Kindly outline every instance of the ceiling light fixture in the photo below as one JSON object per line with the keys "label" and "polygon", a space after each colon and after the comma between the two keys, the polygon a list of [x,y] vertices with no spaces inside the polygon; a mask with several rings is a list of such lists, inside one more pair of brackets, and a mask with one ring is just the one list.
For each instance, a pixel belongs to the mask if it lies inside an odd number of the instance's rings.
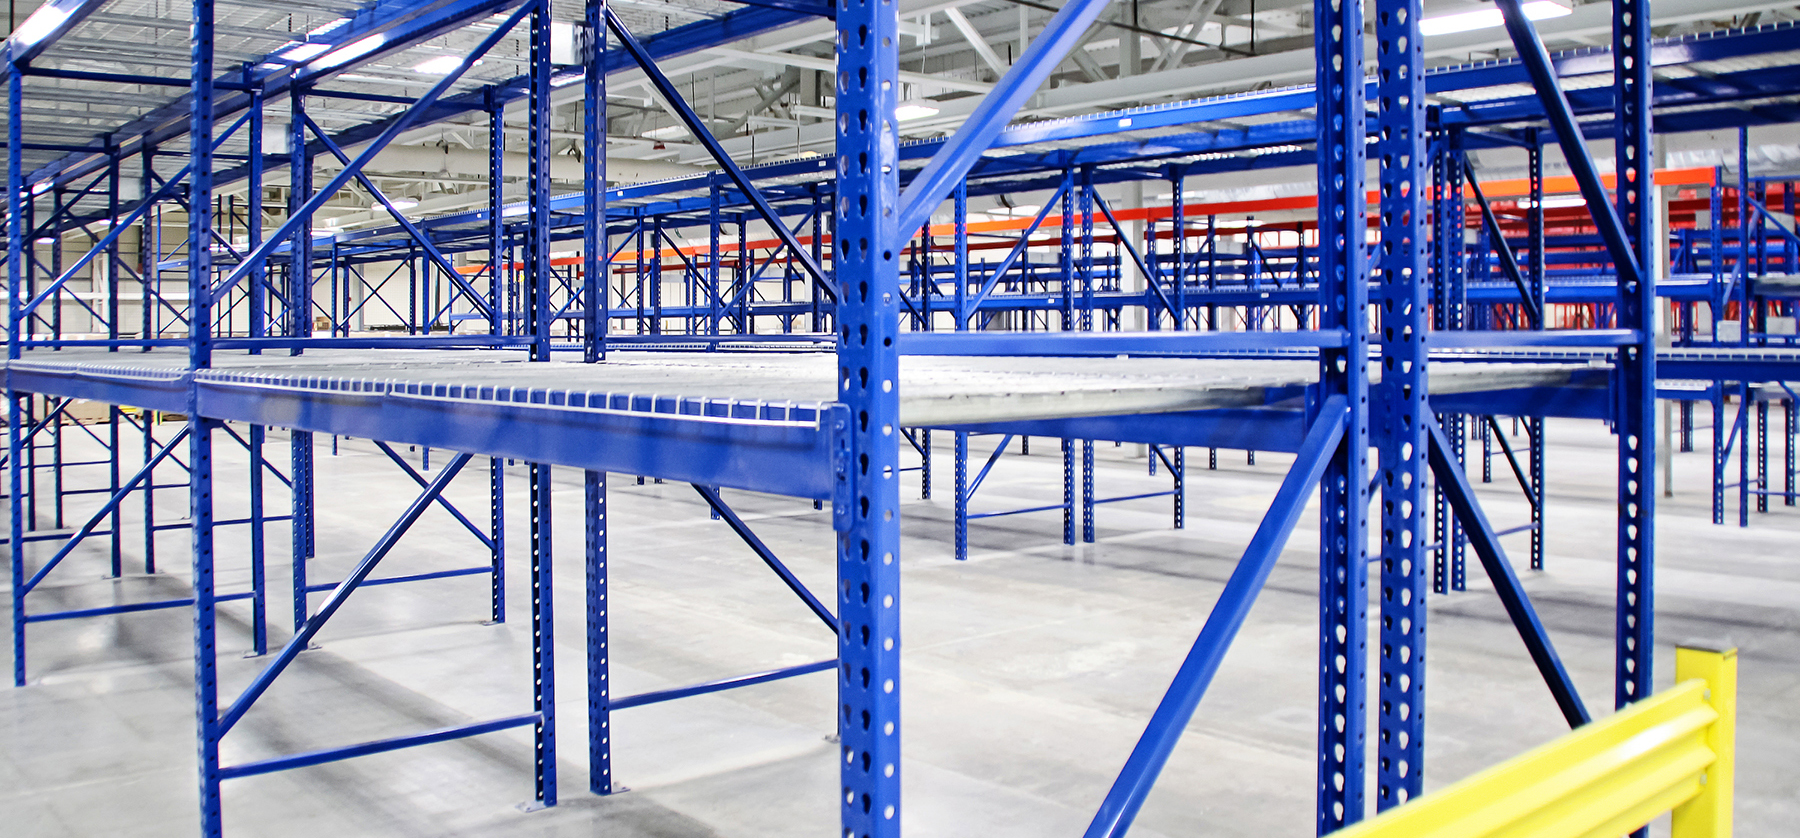
{"label": "ceiling light fixture", "polygon": [[[1504,26],[1503,13],[1497,7],[1423,18],[1419,22],[1421,35],[1430,36]],[[1572,13],[1570,8],[1549,0],[1533,0],[1522,5],[1521,9],[1528,20],[1539,20],[1566,16]]]}
{"label": "ceiling light fixture", "polygon": [[461,56],[451,55],[440,55],[421,62],[411,67],[414,72],[433,75],[447,75],[463,66],[464,60]]}
{"label": "ceiling light fixture", "polygon": [[900,121],[914,120],[933,116],[939,113],[939,108],[920,102],[906,102],[897,106],[895,112],[895,118]]}
{"label": "ceiling light fixture", "polygon": [[306,33],[308,37],[316,37],[333,31],[350,22],[350,19],[346,17],[339,17],[315,27]]}
{"label": "ceiling light fixture", "polygon": [[[419,205],[419,201],[411,199],[401,198],[394,198],[389,201],[393,209],[402,211],[412,209]],[[371,210],[380,210],[385,209],[384,204],[376,203],[371,205]]]}
{"label": "ceiling light fixture", "polygon": [[320,62],[320,68],[326,68],[339,66],[378,50],[387,42],[387,35],[383,33],[378,33],[363,38],[346,46],[340,48],[325,56]]}
{"label": "ceiling light fixture", "polygon": [[330,49],[332,45],[325,43],[304,43],[279,53],[278,58],[296,63],[303,62],[322,54]]}
{"label": "ceiling light fixture", "polygon": [[32,14],[18,28],[13,37],[18,45],[22,47],[31,46],[41,41],[60,25],[69,18],[72,10],[52,5],[44,5]]}

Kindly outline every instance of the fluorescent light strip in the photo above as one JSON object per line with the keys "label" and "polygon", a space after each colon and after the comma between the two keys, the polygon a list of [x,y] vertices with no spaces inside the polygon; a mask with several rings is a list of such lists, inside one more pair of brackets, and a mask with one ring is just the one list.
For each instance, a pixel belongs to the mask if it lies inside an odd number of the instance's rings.
{"label": "fluorescent light strip", "polygon": [[933,116],[939,113],[939,109],[930,105],[918,103],[902,103],[896,107],[895,118],[900,121],[914,120]]}
{"label": "fluorescent light strip", "polygon": [[[1496,7],[1424,18],[1419,21],[1421,34],[1427,36],[1446,34],[1504,26],[1503,13]],[[1533,0],[1522,5],[1521,9],[1528,20],[1540,20],[1571,15],[1571,9],[1550,0]]]}
{"label": "fluorescent light strip", "polygon": [[440,55],[421,62],[412,67],[413,71],[426,74],[437,75],[446,75],[463,66],[464,60],[461,56],[451,55]]}
{"label": "fluorescent light strip", "polygon": [[325,56],[318,64],[322,68],[340,66],[377,50],[386,43],[387,35],[383,33],[377,33],[363,38],[344,47],[338,49]]}
{"label": "fluorescent light strip", "polygon": [[45,5],[33,13],[18,28],[12,37],[21,48],[34,45],[42,40],[70,17],[71,10],[57,6]]}
{"label": "fluorescent light strip", "polygon": [[282,52],[278,54],[278,58],[296,63],[304,62],[318,56],[331,49],[331,45],[326,43],[304,43]]}

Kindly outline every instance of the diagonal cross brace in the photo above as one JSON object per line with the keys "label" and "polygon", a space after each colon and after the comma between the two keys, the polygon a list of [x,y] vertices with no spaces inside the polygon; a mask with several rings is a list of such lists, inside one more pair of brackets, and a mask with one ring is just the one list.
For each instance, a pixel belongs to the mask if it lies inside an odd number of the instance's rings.
{"label": "diagonal cross brace", "polygon": [[[251,444],[228,423],[222,422],[218,427],[223,430],[230,436],[248,453],[253,452]],[[266,457],[261,457],[260,466],[275,476],[279,481],[288,486],[292,487],[292,480],[272,464]]]}
{"label": "diagonal cross brace", "polygon": [[1014,438],[1014,434],[1006,434],[987,460],[975,479],[970,483],[964,494],[964,500],[972,498],[998,460],[1008,447]]}
{"label": "diagonal cross brace", "polygon": [[[266,239],[243,258],[210,294],[213,299],[221,298],[253,269],[262,264],[274,250],[288,239],[345,185],[395,139],[431,110],[442,95],[461,78],[465,71],[512,31],[518,22],[539,6],[538,2],[524,3],[485,37],[468,55],[467,60],[442,78],[409,108],[396,118],[353,160],[313,193],[303,206],[294,212]],[[310,248],[311,242],[294,242],[295,248]]]}
{"label": "diagonal cross brace", "polygon": [[750,181],[656,63],[654,58],[627,28],[608,4],[603,10],[608,27],[619,37],[623,45],[648,78],[669,107],[743,193],[791,253],[796,256],[815,283],[834,299],[839,299],[839,290],[783,222],[764,196]]}
{"label": "diagonal cross brace", "polygon": [[1499,443],[1513,473],[1531,507],[1535,510],[1539,507],[1539,500],[1532,491],[1528,480],[1519,462],[1512,446],[1508,441],[1494,417],[1490,416],[1483,417],[1494,436]]}
{"label": "diagonal cross brace", "polygon": [[367,578],[410,528],[471,459],[471,454],[459,453],[411,504],[346,578],[337,587],[315,615],[308,619],[270,663],[219,718],[217,724],[218,736],[222,737],[229,731],[326,624],[348,598]]}
{"label": "diagonal cross brace", "polygon": [[1437,421],[1426,421],[1430,438],[1429,464],[1438,484],[1455,512],[1506,610],[1570,727],[1578,727],[1590,721],[1590,716],[1519,579],[1499,544],[1498,538],[1479,505],[1466,476],[1454,458],[1451,445]]}
{"label": "diagonal cross brace", "polygon": [[934,210],[981,157],[1028,99],[1062,61],[1107,4],[1108,0],[1071,0],[1059,10],[1035,38],[1020,59],[992,89],[951,138],[947,140],[901,195],[901,207],[896,232],[898,240],[887,245],[896,251],[924,225]]}
{"label": "diagonal cross brace", "polygon": [[1746,202],[1757,211],[1773,226],[1788,239],[1800,245],[1800,236],[1783,224],[1764,203],[1753,198],[1746,197]]}
{"label": "diagonal cross brace", "polygon": [[1563,150],[1567,163],[1579,186],[1590,213],[1622,279],[1627,285],[1643,281],[1643,266],[1639,265],[1617,208],[1610,199],[1585,143],[1584,138],[1548,53],[1533,24],[1525,17],[1518,0],[1495,0],[1502,11],[1506,28],[1525,67]]}
{"label": "diagonal cross brace", "polygon": [[779,559],[773,552],[723,500],[716,489],[696,484],[691,484],[697,492],[757,554],[834,634],[839,633],[839,625],[836,618]]}
{"label": "diagonal cross brace", "polygon": [[1097,206],[1114,230],[1119,244],[1123,246],[1145,278],[1147,284],[1155,293],[1169,312],[1174,313],[1178,310],[1159,283],[1155,281],[1155,275],[1114,215],[1110,206],[1098,191],[1094,190],[1090,192]]}
{"label": "diagonal cross brace", "polygon": [[[1057,188],[1042,206],[1030,225],[1023,231],[1018,242],[1007,255],[993,270],[979,291],[958,314],[962,322],[966,322],[989,295],[1001,279],[1029,246],[1031,235],[1037,231],[1066,191],[1068,185],[1064,183]],[[1070,220],[1064,219],[1062,223],[1066,225]]]}
{"label": "diagonal cross brace", "polygon": [[[480,293],[456,269],[427,235],[412,222],[401,214],[386,195],[359,167],[355,172],[355,177],[420,246],[441,270],[445,272],[472,301],[478,312],[493,317]],[[352,161],[319,125],[312,118],[310,114],[303,114],[306,125],[320,141],[326,150],[348,167]]]}
{"label": "diagonal cross brace", "polygon": [[1495,243],[1495,250],[1500,256],[1502,269],[1514,285],[1531,320],[1533,329],[1542,328],[1542,311],[1537,301],[1532,298],[1515,255],[1507,242],[1503,231],[1476,179],[1473,166],[1464,158],[1465,181],[1471,188],[1491,237]]}
{"label": "diagonal cross brace", "polygon": [[[143,202],[110,230],[106,235],[23,307],[18,316],[22,318],[29,316],[46,301],[59,292],[73,277],[101,254],[111,248],[127,230],[132,229],[135,224],[157,204],[174,196],[176,189],[192,168],[184,166],[163,183],[157,192]],[[248,119],[247,114],[235,122],[214,141],[213,150],[218,151]]]}
{"label": "diagonal cross brace", "polygon": [[94,513],[83,525],[33,577],[22,586],[22,591],[27,594],[33,589],[112,513],[122,502],[152,471],[159,464],[170,455],[189,432],[185,427],[156,455],[118,489],[102,508]]}
{"label": "diagonal cross brace", "polygon": [[1120,838],[1126,834],[1216,673],[1333,457],[1341,448],[1350,413],[1347,398],[1337,394],[1326,401],[1303,442],[1295,460],[1239,563],[1234,569],[1198,637],[1083,838]]}
{"label": "diagonal cross brace", "polygon": [[[495,548],[494,541],[471,522],[453,505],[440,494],[433,501],[450,514],[481,541],[484,546],[491,550]],[[422,489],[430,487],[428,481],[385,442],[377,440],[374,443]]]}

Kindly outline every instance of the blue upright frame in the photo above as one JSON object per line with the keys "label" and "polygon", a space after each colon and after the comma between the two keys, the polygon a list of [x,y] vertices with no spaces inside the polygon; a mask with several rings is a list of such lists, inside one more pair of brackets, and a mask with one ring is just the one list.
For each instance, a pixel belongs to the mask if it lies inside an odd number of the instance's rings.
{"label": "blue upright frame", "polygon": [[[26,191],[20,118],[24,78],[41,47],[7,46],[9,360],[31,345],[61,345],[62,286],[85,263],[42,265],[27,240],[73,221],[73,204],[105,185],[116,229],[93,250],[115,253],[119,229],[151,221],[169,199],[190,209],[184,258],[156,244],[140,266],[146,326],[132,341],[111,313],[107,349],[181,347],[190,375],[165,386],[92,377],[78,382],[9,364],[10,539],[16,599],[30,589],[23,560],[37,494],[34,431],[58,420],[34,416],[30,393],[114,399],[185,412],[185,429],[157,449],[146,417],[144,474],[109,481],[110,504],[83,529],[94,533],[134,489],[152,510],[156,464],[187,443],[203,832],[219,834],[221,780],[520,726],[536,729],[536,801],[556,803],[550,577],[552,463],[582,470],[590,791],[611,794],[611,711],[827,669],[837,672],[842,822],[847,836],[900,834],[899,436],[898,390],[901,353],[1317,356],[1320,380],[1304,392],[1304,409],[1201,411],[1122,420],[1102,417],[954,427],[957,543],[966,541],[970,432],[1064,439],[1065,539],[1093,540],[1093,439],[1171,444],[1179,524],[1184,444],[1297,452],[1297,461],[1086,834],[1121,836],[1130,826],[1316,486],[1322,496],[1316,830],[1326,834],[1366,815],[1370,494],[1379,492],[1375,809],[1389,809],[1420,793],[1424,768],[1426,471],[1444,491],[1446,587],[1460,587],[1454,528],[1462,527],[1569,724],[1588,715],[1457,463],[1461,416],[1492,417],[1492,394],[1442,398],[1443,427],[1429,398],[1429,347],[1519,347],[1519,358],[1611,356],[1606,395],[1534,394],[1571,414],[1610,417],[1619,436],[1618,705],[1647,694],[1651,685],[1655,356],[1650,150],[1653,104],[1724,105],[1768,92],[1733,76],[1702,92],[1653,88],[1652,65],[1778,51],[1793,27],[1652,42],[1647,0],[1616,0],[1612,49],[1549,56],[1514,0],[1499,0],[1520,60],[1424,71],[1417,0],[1375,0],[1374,80],[1366,79],[1361,3],[1315,4],[1316,81],[1307,87],[1008,127],[1008,123],[1105,6],[1100,0],[1070,1],[957,132],[943,142],[898,141],[897,9],[871,0],[749,9],[639,40],[598,0],[584,5],[582,194],[549,194],[549,96],[553,81],[546,0],[464,0],[430,10],[408,1],[359,18],[340,37],[393,32],[392,49],[506,8],[510,19],[476,53],[529,16],[529,65],[521,79],[446,99],[454,72],[401,114],[328,137],[305,113],[333,68],[300,66],[278,76],[215,72],[211,0],[193,0],[192,63],[182,125],[138,124],[94,163],[90,151],[45,168],[48,196]],[[503,455],[529,463],[534,707],[523,715],[236,766],[220,766],[217,743],[359,585],[401,536],[472,458],[490,456],[491,529],[451,513],[485,542],[493,621],[504,620]],[[610,470],[685,479],[840,639],[837,659],[633,696],[613,696],[609,683],[606,488]],[[760,315],[782,318],[782,338],[834,346],[838,403],[801,410],[749,404],[647,403],[618,395],[308,388],[266,396],[210,367],[214,350],[408,345],[518,347],[540,362],[564,347],[597,364],[616,346],[663,346],[668,325],[686,323],[680,346],[749,343]],[[656,66],[657,60],[820,14],[837,27],[837,145],[832,157],[745,168],[734,162]],[[291,420],[295,635],[244,696],[221,710],[215,676],[217,603],[212,548],[213,438],[226,421],[250,422],[254,607],[266,609],[261,567],[266,427]],[[521,99],[528,113],[527,201],[517,209],[493,196],[483,211],[313,242],[310,214],[353,178],[394,207],[358,169],[401,131],[450,114],[486,114],[491,132],[490,186],[501,181],[505,105]],[[314,553],[313,432],[372,434],[460,451],[429,480],[384,446],[423,493],[316,613],[309,608],[306,560]],[[1245,166],[1239,161],[1169,159],[1310,141],[1316,148],[1265,155],[1256,165],[1314,163],[1319,176],[1317,245],[1221,255],[1211,214],[1201,248],[1181,194],[1184,178]],[[1493,128],[1546,116],[1596,217],[1616,329],[1544,336],[1546,302],[1601,294],[1550,283],[1543,225],[1540,128]],[[635,65],[644,69],[723,171],[659,184],[604,189],[605,73]],[[805,588],[718,494],[717,485],[757,487],[832,503],[838,557],[835,613]],[[289,216],[266,238],[254,216],[247,251],[215,267],[212,187],[238,176],[260,183],[263,106],[290,97],[293,190]],[[315,308],[344,332],[355,308],[344,300],[368,264],[397,259],[445,274],[451,299],[407,307],[408,339],[311,338]],[[1529,262],[1518,265],[1462,151],[1485,144],[1523,144],[1532,156]],[[1426,311],[1437,305],[1444,330],[1485,322],[1469,301],[1494,301],[1465,282],[1463,182],[1484,214],[1473,277],[1493,250],[1532,329],[1430,333]],[[968,196],[1024,187],[1053,195],[996,266],[969,264]],[[1311,104],[1318,118],[986,159],[988,149],[1293,110]],[[1131,242],[1095,185],[1137,179],[1172,183],[1171,225]],[[1743,383],[1800,367],[1794,357],[1694,356],[1674,360],[1675,372]],[[1142,305],[1160,335],[975,335],[1006,312],[1059,331],[1116,330],[1121,308]],[[1616,199],[1603,188],[1576,117],[1607,112],[1623,164]],[[681,255],[682,304],[662,301],[663,258],[681,228],[711,225],[705,257]],[[1428,114],[1426,94],[1523,81],[1538,94]],[[161,339],[169,322],[149,304],[162,271],[187,274],[186,338]],[[1542,423],[1531,417],[1531,476],[1507,453],[1534,501],[1532,567],[1542,568]],[[604,450],[525,428],[558,411],[563,432],[651,439],[642,450]],[[1302,331],[1213,334],[1218,308],[1242,309],[1252,329],[1288,306]],[[254,149],[241,168],[221,169],[214,154],[240,110]],[[952,203],[951,265],[935,265],[940,247],[915,233],[946,200]],[[636,239],[636,301],[609,291],[613,255]],[[1379,246],[1368,252],[1364,165],[1371,150],[1377,163]],[[143,192],[129,208],[115,194],[126,154],[144,159]],[[1034,261],[1032,235],[1061,204],[1055,262]],[[1750,270],[1749,185],[1738,190],[1737,273]],[[185,133],[185,174],[159,180],[149,163]],[[752,217],[770,224],[779,242],[759,265],[744,233]],[[1613,90],[1561,92],[1560,77],[1611,69]],[[579,270],[557,273],[550,242],[580,238]],[[1111,224],[1113,264],[1095,257],[1094,210]],[[445,254],[485,251],[484,273],[464,278]],[[757,281],[782,260],[783,299],[758,298]],[[322,152],[347,165],[314,190],[311,160]],[[1117,287],[1126,257],[1151,281],[1142,295]],[[901,335],[902,306],[922,333],[948,311],[953,332]],[[24,608],[15,607],[15,678],[24,681]],[[485,320],[481,334],[433,335],[433,324]],[[98,2],[57,0],[68,30]],[[1719,278],[1701,294],[1727,288],[1749,304],[1747,277]],[[678,461],[657,461],[663,443],[679,438],[693,450]],[[519,432],[495,443],[457,418]],[[737,224],[737,253],[727,272],[723,224]],[[325,307],[311,299],[316,272],[334,284]],[[250,315],[241,335],[228,322],[238,299]],[[931,158],[902,188],[902,160]],[[792,299],[789,276],[811,282],[809,300]],[[717,467],[703,461],[729,451],[756,453]],[[1735,438],[1748,469],[1748,412]],[[802,174],[831,183],[759,185]],[[912,281],[900,283],[901,258],[913,249]],[[803,315],[821,335],[788,335]],[[557,322],[578,324],[565,342],[551,339]],[[1426,164],[1435,158],[1441,190],[1427,188]],[[396,405],[378,419],[370,405],[391,394]],[[1718,271],[1729,249],[1715,240],[1709,257]],[[642,334],[609,336],[615,317]]]}

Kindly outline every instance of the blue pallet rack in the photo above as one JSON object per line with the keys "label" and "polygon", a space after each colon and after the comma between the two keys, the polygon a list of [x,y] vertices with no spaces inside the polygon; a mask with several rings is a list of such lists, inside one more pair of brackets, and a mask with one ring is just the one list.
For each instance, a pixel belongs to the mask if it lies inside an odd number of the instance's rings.
{"label": "blue pallet rack", "polygon": [[[164,607],[193,609],[202,831],[223,832],[222,781],[521,726],[535,730],[535,801],[556,805],[549,488],[553,464],[582,470],[590,791],[611,793],[611,711],[813,672],[835,672],[844,834],[895,837],[901,826],[900,438],[910,435],[929,469],[929,430],[900,427],[898,381],[902,354],[1244,356],[1317,359],[1319,374],[1293,408],[952,426],[961,507],[969,433],[1019,434],[1064,440],[1064,541],[1074,542],[1076,453],[1080,451],[1084,541],[1092,539],[1092,440],[1175,445],[1168,467],[1182,481],[1182,446],[1295,452],[1293,468],[1086,834],[1121,836],[1129,829],[1314,491],[1322,494],[1317,813],[1320,835],[1362,818],[1372,748],[1377,812],[1418,795],[1425,764],[1426,588],[1459,587],[1455,545],[1467,539],[1571,726],[1589,717],[1463,472],[1463,417],[1508,416],[1529,401],[1530,475],[1512,459],[1534,505],[1532,567],[1542,567],[1542,415],[1607,418],[1620,441],[1616,706],[1649,694],[1653,654],[1654,414],[1658,377],[1737,383],[1800,378],[1800,354],[1696,348],[1657,356],[1650,164],[1650,133],[1768,116],[1735,106],[1800,79],[1716,75],[1700,88],[1653,85],[1655,64],[1776,53],[1791,44],[1792,26],[1654,41],[1647,0],[1616,0],[1612,46],[1551,56],[1514,0],[1499,2],[1519,59],[1428,71],[1422,65],[1419,0],[1376,0],[1374,34],[1365,39],[1361,4],[1319,2],[1314,14],[1318,76],[1310,86],[1008,127],[1013,118],[1106,4],[1070,0],[952,137],[919,144],[898,141],[897,8],[874,0],[766,3],[640,39],[600,0],[585,3],[582,66],[551,65],[547,0],[394,1],[359,10],[314,59],[220,68],[214,54],[214,0],[193,0],[192,76],[91,78],[186,89],[163,109],[88,146],[25,140],[26,79],[79,77],[35,62],[103,2],[54,0],[60,22],[31,42],[8,41],[8,476],[16,683],[25,683],[27,593],[88,537],[108,536],[113,575],[123,573],[120,506],[141,495],[152,562],[157,470],[185,449],[194,592],[183,600],[36,616],[75,619]],[[487,550],[491,618],[504,620],[502,458],[529,463],[534,698],[529,713],[235,766],[220,764],[218,743],[357,588],[424,577],[374,577],[380,562],[428,507],[448,508]],[[838,637],[837,659],[636,696],[613,696],[607,681],[606,476],[613,472],[687,481]],[[560,350],[600,364],[610,349],[757,346],[758,340],[829,347],[836,356],[837,400],[808,406],[680,400],[425,381],[403,384],[231,368],[223,351],[295,356],[335,349],[507,349],[541,363]],[[820,15],[836,26],[836,144],[830,157],[749,168],[736,164],[657,66],[659,61]],[[352,179],[405,219],[360,169],[405,130],[460,115],[484,115],[497,141],[509,102],[528,112],[527,200],[451,217],[317,239],[310,216]],[[432,475],[383,448],[422,493],[318,607],[304,562],[314,551],[313,434],[345,435],[454,451]],[[1255,165],[1312,164],[1319,174],[1317,244],[1223,260],[1214,246],[1191,251],[1182,180],[1246,164],[1186,156],[1299,144],[1314,148],[1272,151]],[[307,115],[308,101],[354,95],[330,85],[346,67],[502,13],[477,55],[517,28],[530,43],[522,77],[452,96],[458,69],[392,116],[332,134]],[[641,68],[719,165],[716,174],[603,190],[605,74]],[[1460,152],[1484,145],[1523,145],[1532,155],[1533,209],[1525,265],[1496,227],[1486,245],[1510,283],[1495,292],[1468,284],[1461,182],[1478,188]],[[256,606],[254,650],[267,653],[264,526],[289,517],[295,563],[294,632],[247,691],[228,703],[217,694],[217,603],[244,597]],[[831,607],[803,587],[720,496],[717,487],[754,489],[832,503],[839,572]],[[1559,142],[1591,211],[1605,273],[1580,288],[1559,290],[1548,266],[1542,209],[1542,146]],[[106,505],[74,532],[36,527],[46,490],[58,528],[65,496],[61,416],[73,398],[143,408],[136,417],[108,408]],[[1463,353],[1487,361],[1603,360],[1610,368],[1582,386],[1433,399],[1428,370]],[[969,262],[968,195],[1024,189],[1054,193],[994,267]],[[579,76],[584,100],[582,192],[553,197],[549,177],[549,92]],[[285,156],[295,183],[289,215],[268,235],[252,210],[241,251],[231,244],[235,207],[215,211],[215,187],[242,178],[254,186]],[[1318,118],[985,159],[988,149],[1306,108]],[[1094,186],[1135,179],[1173,184],[1172,229],[1132,241]],[[250,451],[251,519],[215,520],[213,444],[222,432]],[[99,255],[108,254],[106,338],[66,335],[67,284]],[[253,527],[251,592],[216,590],[214,531],[232,523]],[[492,510],[485,532],[441,496],[477,456],[489,459]],[[1545,334],[1543,311],[1555,299],[1601,299],[1613,308],[1610,328]],[[73,264],[30,243],[103,217],[118,222]],[[1426,94],[1523,81],[1535,92],[1445,112],[1426,108]],[[1591,129],[1612,134],[1626,167],[1610,194],[1580,138]],[[1218,332],[1220,313],[1262,323],[1275,305],[1292,306],[1296,331]],[[404,336],[351,335],[358,308],[378,302],[402,321]],[[1518,305],[1510,332],[1469,327],[1469,300]],[[264,153],[262,119],[285,96],[291,153]],[[954,207],[949,266],[938,265],[927,222],[946,200]],[[1060,203],[1062,221],[1049,264],[1031,261],[1031,234]],[[268,516],[260,489],[269,475],[294,487],[291,516]],[[134,338],[119,318],[117,288],[138,285],[146,302]],[[681,256],[675,232],[705,223],[712,231],[705,259]],[[268,462],[268,427],[292,429],[289,471]],[[1563,92],[1559,75],[1614,72],[1611,88]],[[144,466],[124,476],[122,426],[142,432]],[[665,246],[680,264],[683,300],[661,300]],[[758,264],[743,239],[759,221],[780,240]],[[1121,334],[1118,311],[1142,306],[1155,334]],[[178,241],[163,241],[162,209],[178,206],[189,220]],[[125,229],[144,233],[139,265],[116,259]],[[1427,476],[1441,495],[1437,542],[1427,537]],[[580,240],[579,268],[551,264],[550,246]],[[1141,295],[1119,290],[1127,259],[1151,280]],[[152,349],[182,353],[184,363],[153,366],[131,357]],[[157,411],[185,416],[175,435],[156,440]],[[756,297],[765,272],[782,276],[782,300]],[[1036,331],[982,334],[1005,313]],[[216,153],[238,131],[250,145],[242,160]],[[1791,266],[1791,248],[1772,259],[1759,221],[1757,259]],[[59,549],[26,577],[31,542]],[[323,155],[344,165],[315,185],[312,163]],[[1365,159],[1373,155],[1378,203],[1366,206]],[[456,253],[486,254],[477,275],[451,262]],[[33,350],[102,350],[62,363]],[[1115,245],[1110,264],[1093,252],[1097,228]],[[378,291],[405,272],[405,304]],[[760,316],[779,318],[781,334],[754,334]],[[1713,239],[1708,257],[1718,278],[1726,244]],[[142,194],[119,194],[134,161]],[[181,160],[178,175],[158,173],[156,158]],[[489,184],[504,174],[496,140]],[[635,267],[612,261],[634,242]],[[1370,209],[1380,244],[1366,248]]]}

